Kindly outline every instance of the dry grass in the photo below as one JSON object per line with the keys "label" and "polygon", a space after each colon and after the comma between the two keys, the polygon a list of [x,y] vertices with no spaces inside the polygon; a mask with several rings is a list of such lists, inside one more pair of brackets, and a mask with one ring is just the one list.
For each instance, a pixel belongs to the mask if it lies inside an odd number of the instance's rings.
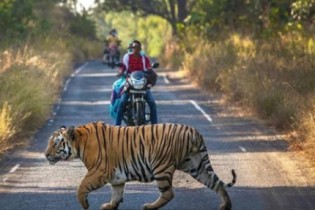
{"label": "dry grass", "polygon": [[65,77],[71,73],[73,63],[81,62],[101,52],[97,46],[93,48],[92,42],[79,39],[73,39],[69,40],[50,38],[46,37],[35,41],[29,41],[19,48],[8,48],[0,53],[0,87],[0,154],[20,143],[20,137],[29,135],[43,124],[47,119],[51,113],[52,106],[56,100],[58,96]]}
{"label": "dry grass", "polygon": [[183,58],[183,50],[181,46],[174,40],[171,41],[165,45],[164,53],[159,57],[159,61],[161,62],[161,66],[162,66],[166,69],[178,69],[181,65]]}
{"label": "dry grass", "polygon": [[[0,54],[0,58],[2,65],[0,68],[0,90],[0,114],[1,112],[0,120],[1,124],[0,135],[1,144],[0,145],[0,154],[20,143],[17,139],[17,135],[26,135],[33,131],[45,121],[50,113],[51,106],[56,98],[57,91],[62,82],[62,78],[71,70],[69,60],[70,55],[64,52],[56,51],[51,47],[52,50],[42,51],[43,45],[40,49],[25,43],[24,48],[15,49],[11,48],[4,51]],[[59,44],[55,42],[55,48]],[[59,59],[61,55],[65,59]]]}
{"label": "dry grass", "polygon": [[315,97],[313,96],[309,101],[310,104],[309,109],[304,109],[299,115],[297,123],[295,125],[295,129],[293,133],[292,131],[291,139],[293,144],[293,148],[297,148],[301,150],[307,155],[314,165],[315,165],[315,116]]}
{"label": "dry grass", "polygon": [[315,39],[292,35],[287,35],[280,38],[268,40],[254,40],[248,37],[243,37],[236,35],[232,35],[229,39],[215,42],[206,41],[192,35],[188,35],[184,43],[189,43],[189,46],[184,47],[184,58],[181,65],[184,72],[201,86],[211,91],[217,91],[224,92],[227,97],[232,101],[242,105],[248,107],[263,119],[280,129],[295,133],[295,142],[298,142],[303,149],[314,156],[315,152],[315,116],[314,100],[315,90]]}

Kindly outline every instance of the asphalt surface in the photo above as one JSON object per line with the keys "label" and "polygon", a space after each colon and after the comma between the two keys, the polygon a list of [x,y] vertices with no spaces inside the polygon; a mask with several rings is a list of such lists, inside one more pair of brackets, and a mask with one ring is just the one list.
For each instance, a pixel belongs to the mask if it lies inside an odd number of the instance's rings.
{"label": "asphalt surface", "polygon": [[[240,210],[315,210],[315,191],[314,184],[309,179],[307,170],[302,162],[289,151],[287,143],[278,135],[271,130],[252,120],[225,111],[219,104],[216,97],[206,95],[185,81],[168,78],[165,73],[161,73],[158,82],[152,91],[157,103],[159,122],[166,122],[187,124],[196,127],[204,137],[214,170],[223,181],[230,182],[232,177],[230,171],[234,168],[238,176],[237,184],[228,190],[232,200],[233,209]],[[81,209],[76,197],[76,189],[81,180],[85,176],[86,170],[80,160],[69,162],[60,162],[53,166],[48,165],[43,153],[52,132],[61,126],[79,125],[100,120],[110,124],[114,123],[109,114],[109,105],[111,86],[116,79],[114,69],[110,69],[99,61],[90,61],[79,67],[66,82],[59,102],[55,105],[54,114],[47,122],[35,135],[28,147],[8,155],[6,159],[1,162],[0,175],[0,210],[40,210],[44,209],[75,210]],[[174,178],[174,184],[175,198],[162,209],[169,210],[194,210],[219,209],[220,197],[187,175],[177,172]],[[142,209],[143,204],[154,200],[159,196],[159,192],[154,182],[147,184],[136,182],[126,184],[124,200],[119,209],[130,210]],[[110,200],[111,193],[109,185],[89,194],[90,209],[99,209],[102,204]]]}

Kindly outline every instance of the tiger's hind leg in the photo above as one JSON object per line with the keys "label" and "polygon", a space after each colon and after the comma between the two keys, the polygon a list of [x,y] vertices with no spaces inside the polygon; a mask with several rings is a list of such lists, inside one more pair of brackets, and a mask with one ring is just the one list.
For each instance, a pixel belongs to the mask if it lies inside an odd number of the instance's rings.
{"label": "tiger's hind leg", "polygon": [[125,183],[124,183],[120,185],[113,185],[111,186],[112,190],[112,197],[110,203],[106,203],[101,206],[101,210],[114,210],[118,209],[119,204],[122,202],[123,202],[123,195],[125,187]]}
{"label": "tiger's hind leg", "polygon": [[[174,166],[170,166],[169,168],[160,173],[155,175],[155,177],[154,177],[160,192],[160,195],[158,199],[152,203],[145,204],[143,207],[143,210],[156,210],[165,205],[171,200],[174,198],[174,194],[172,186],[173,175],[175,171],[175,167]],[[159,168],[155,170],[158,171],[161,169]]]}
{"label": "tiger's hind leg", "polygon": [[236,175],[234,171],[235,170],[232,170],[233,178],[232,183],[226,184],[223,183],[218,177],[213,170],[211,165],[209,159],[207,152],[202,152],[204,153],[197,153],[193,154],[187,158],[186,159],[185,161],[178,169],[184,172],[189,174],[195,179],[209,188],[214,191],[218,193],[223,201],[220,207],[220,210],[230,210],[232,207],[231,200],[225,188],[233,186],[236,180]]}

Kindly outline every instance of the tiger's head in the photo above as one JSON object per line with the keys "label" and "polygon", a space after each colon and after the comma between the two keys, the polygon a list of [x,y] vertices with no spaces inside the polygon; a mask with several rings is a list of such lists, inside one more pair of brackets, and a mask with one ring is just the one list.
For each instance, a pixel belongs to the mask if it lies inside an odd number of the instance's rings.
{"label": "tiger's head", "polygon": [[46,158],[49,162],[52,165],[61,160],[68,160],[72,159],[75,155],[74,153],[75,153],[74,149],[72,147],[72,141],[74,141],[74,127],[72,126],[68,128],[64,127],[63,125],[62,127],[53,133],[49,140],[45,153]]}

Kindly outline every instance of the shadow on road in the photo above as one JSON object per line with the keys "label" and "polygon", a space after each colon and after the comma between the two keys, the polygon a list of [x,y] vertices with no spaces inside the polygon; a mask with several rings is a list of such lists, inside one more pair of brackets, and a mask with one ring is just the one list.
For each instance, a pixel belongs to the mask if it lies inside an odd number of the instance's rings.
{"label": "shadow on road", "polygon": [[[234,210],[275,210],[296,209],[310,210],[314,209],[315,203],[314,194],[315,196],[315,188],[291,187],[268,187],[264,188],[244,187],[235,187],[228,190],[232,200]],[[9,193],[3,192],[3,187],[0,193],[0,205],[2,210],[10,210],[14,209],[27,210],[31,209],[35,210],[44,209],[60,209],[79,210],[80,206],[76,198],[76,187],[46,187],[38,189],[35,194],[34,189],[21,186],[7,186],[13,191]],[[192,189],[186,188],[175,188],[175,198],[166,206],[161,209],[178,210],[188,210],[197,209],[199,210],[218,209],[220,201],[219,197],[213,192],[205,188]],[[137,184],[133,183],[126,186],[124,200],[119,209],[126,210],[140,209],[144,203],[153,201],[158,197],[159,193],[155,185],[149,184]],[[107,186],[99,190],[93,192],[89,195],[90,209],[99,209],[101,204],[110,200],[110,188]],[[185,199],[187,196],[195,198],[193,204],[190,200],[189,204]],[[244,202],[241,198],[246,194],[248,199]],[[15,199],[23,200],[23,202],[14,203]],[[5,207],[10,205],[10,209]]]}

